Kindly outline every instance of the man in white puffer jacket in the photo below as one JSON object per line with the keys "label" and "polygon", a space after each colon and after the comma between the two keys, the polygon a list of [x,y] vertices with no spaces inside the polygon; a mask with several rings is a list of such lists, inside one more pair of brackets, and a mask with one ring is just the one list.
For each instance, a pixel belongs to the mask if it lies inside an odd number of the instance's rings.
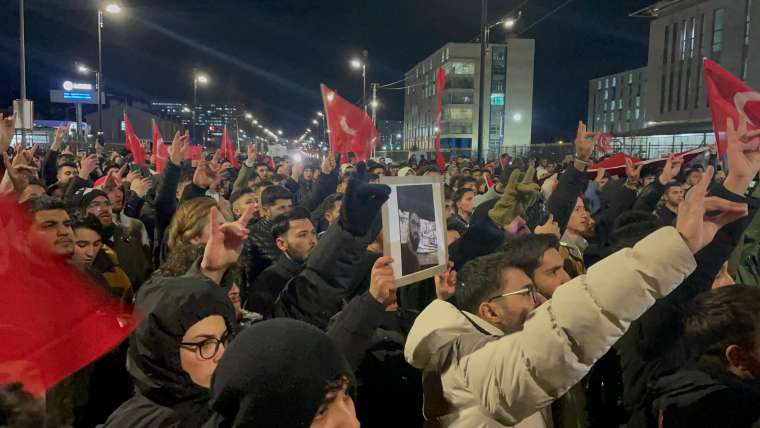
{"label": "man in white puffer jacket", "polygon": [[551,300],[545,301],[537,291],[529,276],[512,265],[507,253],[489,255],[472,261],[461,273],[456,295],[460,309],[444,301],[434,301],[418,316],[404,346],[407,362],[422,370],[425,395],[424,411],[428,427],[497,428],[514,426],[525,427],[552,427],[548,406],[581,379],[591,367],[622,335],[631,324],[659,299],[674,290],[697,267],[693,255],[711,241],[720,227],[746,214],[746,205],[711,198],[708,205],[711,210],[720,209],[725,213],[717,218],[704,219],[706,190],[713,173],[708,173],[700,183],[701,189],[680,207],[677,228],[666,227],[655,232],[631,248],[622,250],[597,263],[584,275],[576,278],[557,289]]}

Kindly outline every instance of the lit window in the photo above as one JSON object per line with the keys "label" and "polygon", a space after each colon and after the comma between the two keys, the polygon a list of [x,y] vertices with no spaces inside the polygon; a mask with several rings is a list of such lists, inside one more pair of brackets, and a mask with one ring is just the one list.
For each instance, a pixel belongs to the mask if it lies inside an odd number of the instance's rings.
{"label": "lit window", "polygon": [[723,25],[724,9],[715,9],[713,16],[713,28],[712,47],[712,51],[716,59],[719,59],[722,50],[723,32]]}
{"label": "lit window", "polygon": [[617,83],[617,81],[616,77],[613,77],[612,82],[612,87],[615,87]]}
{"label": "lit window", "polygon": [[597,82],[597,89],[600,90],[602,89],[602,82],[603,81],[599,80]]}

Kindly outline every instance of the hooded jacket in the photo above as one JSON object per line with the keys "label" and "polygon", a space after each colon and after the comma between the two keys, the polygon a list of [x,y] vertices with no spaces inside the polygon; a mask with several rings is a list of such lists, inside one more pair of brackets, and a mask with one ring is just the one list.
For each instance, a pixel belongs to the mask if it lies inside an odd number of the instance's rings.
{"label": "hooded jacket", "polygon": [[180,365],[179,346],[185,333],[192,325],[209,316],[218,315],[223,317],[228,330],[232,331],[236,321],[233,307],[224,291],[209,280],[198,276],[184,276],[173,278],[162,278],[145,285],[137,295],[136,311],[145,317],[130,337],[127,361],[127,368],[135,383],[136,395],[118,408],[106,421],[104,428],[176,427],[189,428],[202,426],[211,416],[208,406],[209,390],[194,383]]}
{"label": "hooded jacket", "polygon": [[675,228],[663,228],[644,239],[631,249],[621,250],[593,266],[586,275],[575,278],[558,289],[551,299],[532,312],[520,331],[507,335],[474,315],[463,312],[446,302],[434,301],[420,314],[411,330],[405,348],[405,355],[410,364],[422,370],[425,393],[425,416],[429,427],[493,428],[511,426],[548,426],[548,420],[538,413],[564,394],[588,372],[592,366],[626,330],[628,326],[658,299],[668,294],[696,267],[694,258]]}
{"label": "hooded jacket", "polygon": [[653,394],[657,397],[654,403],[653,413],[662,428],[710,428],[714,427],[733,428],[755,427],[760,421],[760,384],[756,381],[744,380],[726,371],[697,366],[683,369],[672,375],[659,379],[653,389]]}

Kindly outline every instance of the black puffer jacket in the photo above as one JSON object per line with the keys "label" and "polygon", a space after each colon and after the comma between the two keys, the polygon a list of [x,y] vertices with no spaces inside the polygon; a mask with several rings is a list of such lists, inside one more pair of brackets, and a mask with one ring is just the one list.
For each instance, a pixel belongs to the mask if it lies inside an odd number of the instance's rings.
{"label": "black puffer jacket", "polygon": [[146,284],[138,293],[136,311],[143,315],[144,319],[130,337],[127,361],[127,368],[136,385],[136,395],[118,408],[108,419],[103,428],[178,427],[189,428],[202,426],[210,417],[208,406],[209,390],[194,383],[181,366],[179,354],[180,343],[186,331],[195,323],[209,316],[219,315],[224,318],[228,331],[232,331],[235,321],[235,313],[229,299],[223,290],[204,277],[187,275],[182,277],[157,279]]}

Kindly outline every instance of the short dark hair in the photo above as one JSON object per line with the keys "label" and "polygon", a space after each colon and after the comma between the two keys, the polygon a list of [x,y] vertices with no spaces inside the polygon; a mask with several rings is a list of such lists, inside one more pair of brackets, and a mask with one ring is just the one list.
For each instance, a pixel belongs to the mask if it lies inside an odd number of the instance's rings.
{"label": "short dark hair", "polygon": [[4,386],[0,391],[0,426],[20,428],[43,427],[47,425],[45,409],[41,402],[28,392],[24,390],[22,383],[13,383]]}
{"label": "short dark hair", "polygon": [[448,186],[445,186],[444,189],[444,200],[453,200],[454,194],[453,190]]}
{"label": "short dark hair", "polygon": [[323,205],[323,214],[334,209],[336,203],[343,200],[343,194],[339,193],[335,193],[330,195],[324,200]]}
{"label": "short dark hair", "polygon": [[256,189],[249,187],[245,187],[239,189],[232,192],[230,199],[230,203],[233,204],[239,199],[245,195],[252,193],[255,193]]}
{"label": "short dark hair", "polygon": [[272,186],[266,188],[262,193],[260,202],[263,207],[269,207],[274,206],[277,200],[282,200],[287,199],[292,201],[293,197],[292,193],[285,188],[280,186],[276,186],[272,185]]}
{"label": "short dark hair", "polygon": [[464,176],[460,178],[458,183],[458,187],[461,188],[467,184],[470,183],[475,183],[477,186],[477,181],[474,177],[468,176]]}
{"label": "short dark hair", "polygon": [[676,181],[671,181],[665,184],[663,193],[667,193],[670,188],[677,187],[682,187],[682,185],[680,182]]}
{"label": "short dark hair", "polygon": [[508,241],[498,250],[508,254],[514,266],[519,268],[532,278],[533,272],[541,266],[543,257],[546,251],[550,249],[559,250],[560,243],[556,236],[548,234],[531,234]]}
{"label": "short dark hair", "polygon": [[43,195],[37,197],[31,198],[24,203],[24,206],[33,214],[41,211],[56,210],[65,210],[66,208],[64,203],[62,200],[48,196]]}
{"label": "short dark hair", "polygon": [[469,192],[476,193],[472,190],[467,188],[463,188],[458,191],[454,192],[453,199],[452,199],[455,203],[460,201],[468,191]]}
{"label": "short dark hair", "polygon": [[461,309],[472,313],[477,314],[480,304],[500,291],[502,287],[501,280],[500,282],[502,271],[511,265],[505,253],[501,252],[490,254],[476,258],[466,263],[462,269],[459,275],[460,280],[456,291],[457,303]]}
{"label": "short dark hair", "polygon": [[103,235],[103,227],[100,221],[92,214],[82,212],[72,218],[72,230],[83,228],[91,229],[101,236]]}
{"label": "short dark hair", "polygon": [[256,162],[254,166],[254,170],[256,170],[260,167],[263,166],[270,170],[270,168],[268,164],[264,162]]}
{"label": "short dark hair", "polygon": [[699,360],[715,367],[725,368],[728,363],[725,357],[725,349],[732,344],[748,347],[754,346],[760,326],[760,287],[747,285],[732,285],[707,291],[696,297],[688,309],[685,324],[686,338]]}
{"label": "short dark hair", "polygon": [[273,182],[283,182],[287,180],[287,177],[281,174],[274,174],[269,177],[269,179]]}
{"label": "short dark hair", "polygon": [[306,219],[310,221],[310,213],[306,208],[300,207],[296,207],[291,212],[277,216],[273,221],[272,226],[272,236],[274,240],[286,234],[290,230],[290,221]]}

